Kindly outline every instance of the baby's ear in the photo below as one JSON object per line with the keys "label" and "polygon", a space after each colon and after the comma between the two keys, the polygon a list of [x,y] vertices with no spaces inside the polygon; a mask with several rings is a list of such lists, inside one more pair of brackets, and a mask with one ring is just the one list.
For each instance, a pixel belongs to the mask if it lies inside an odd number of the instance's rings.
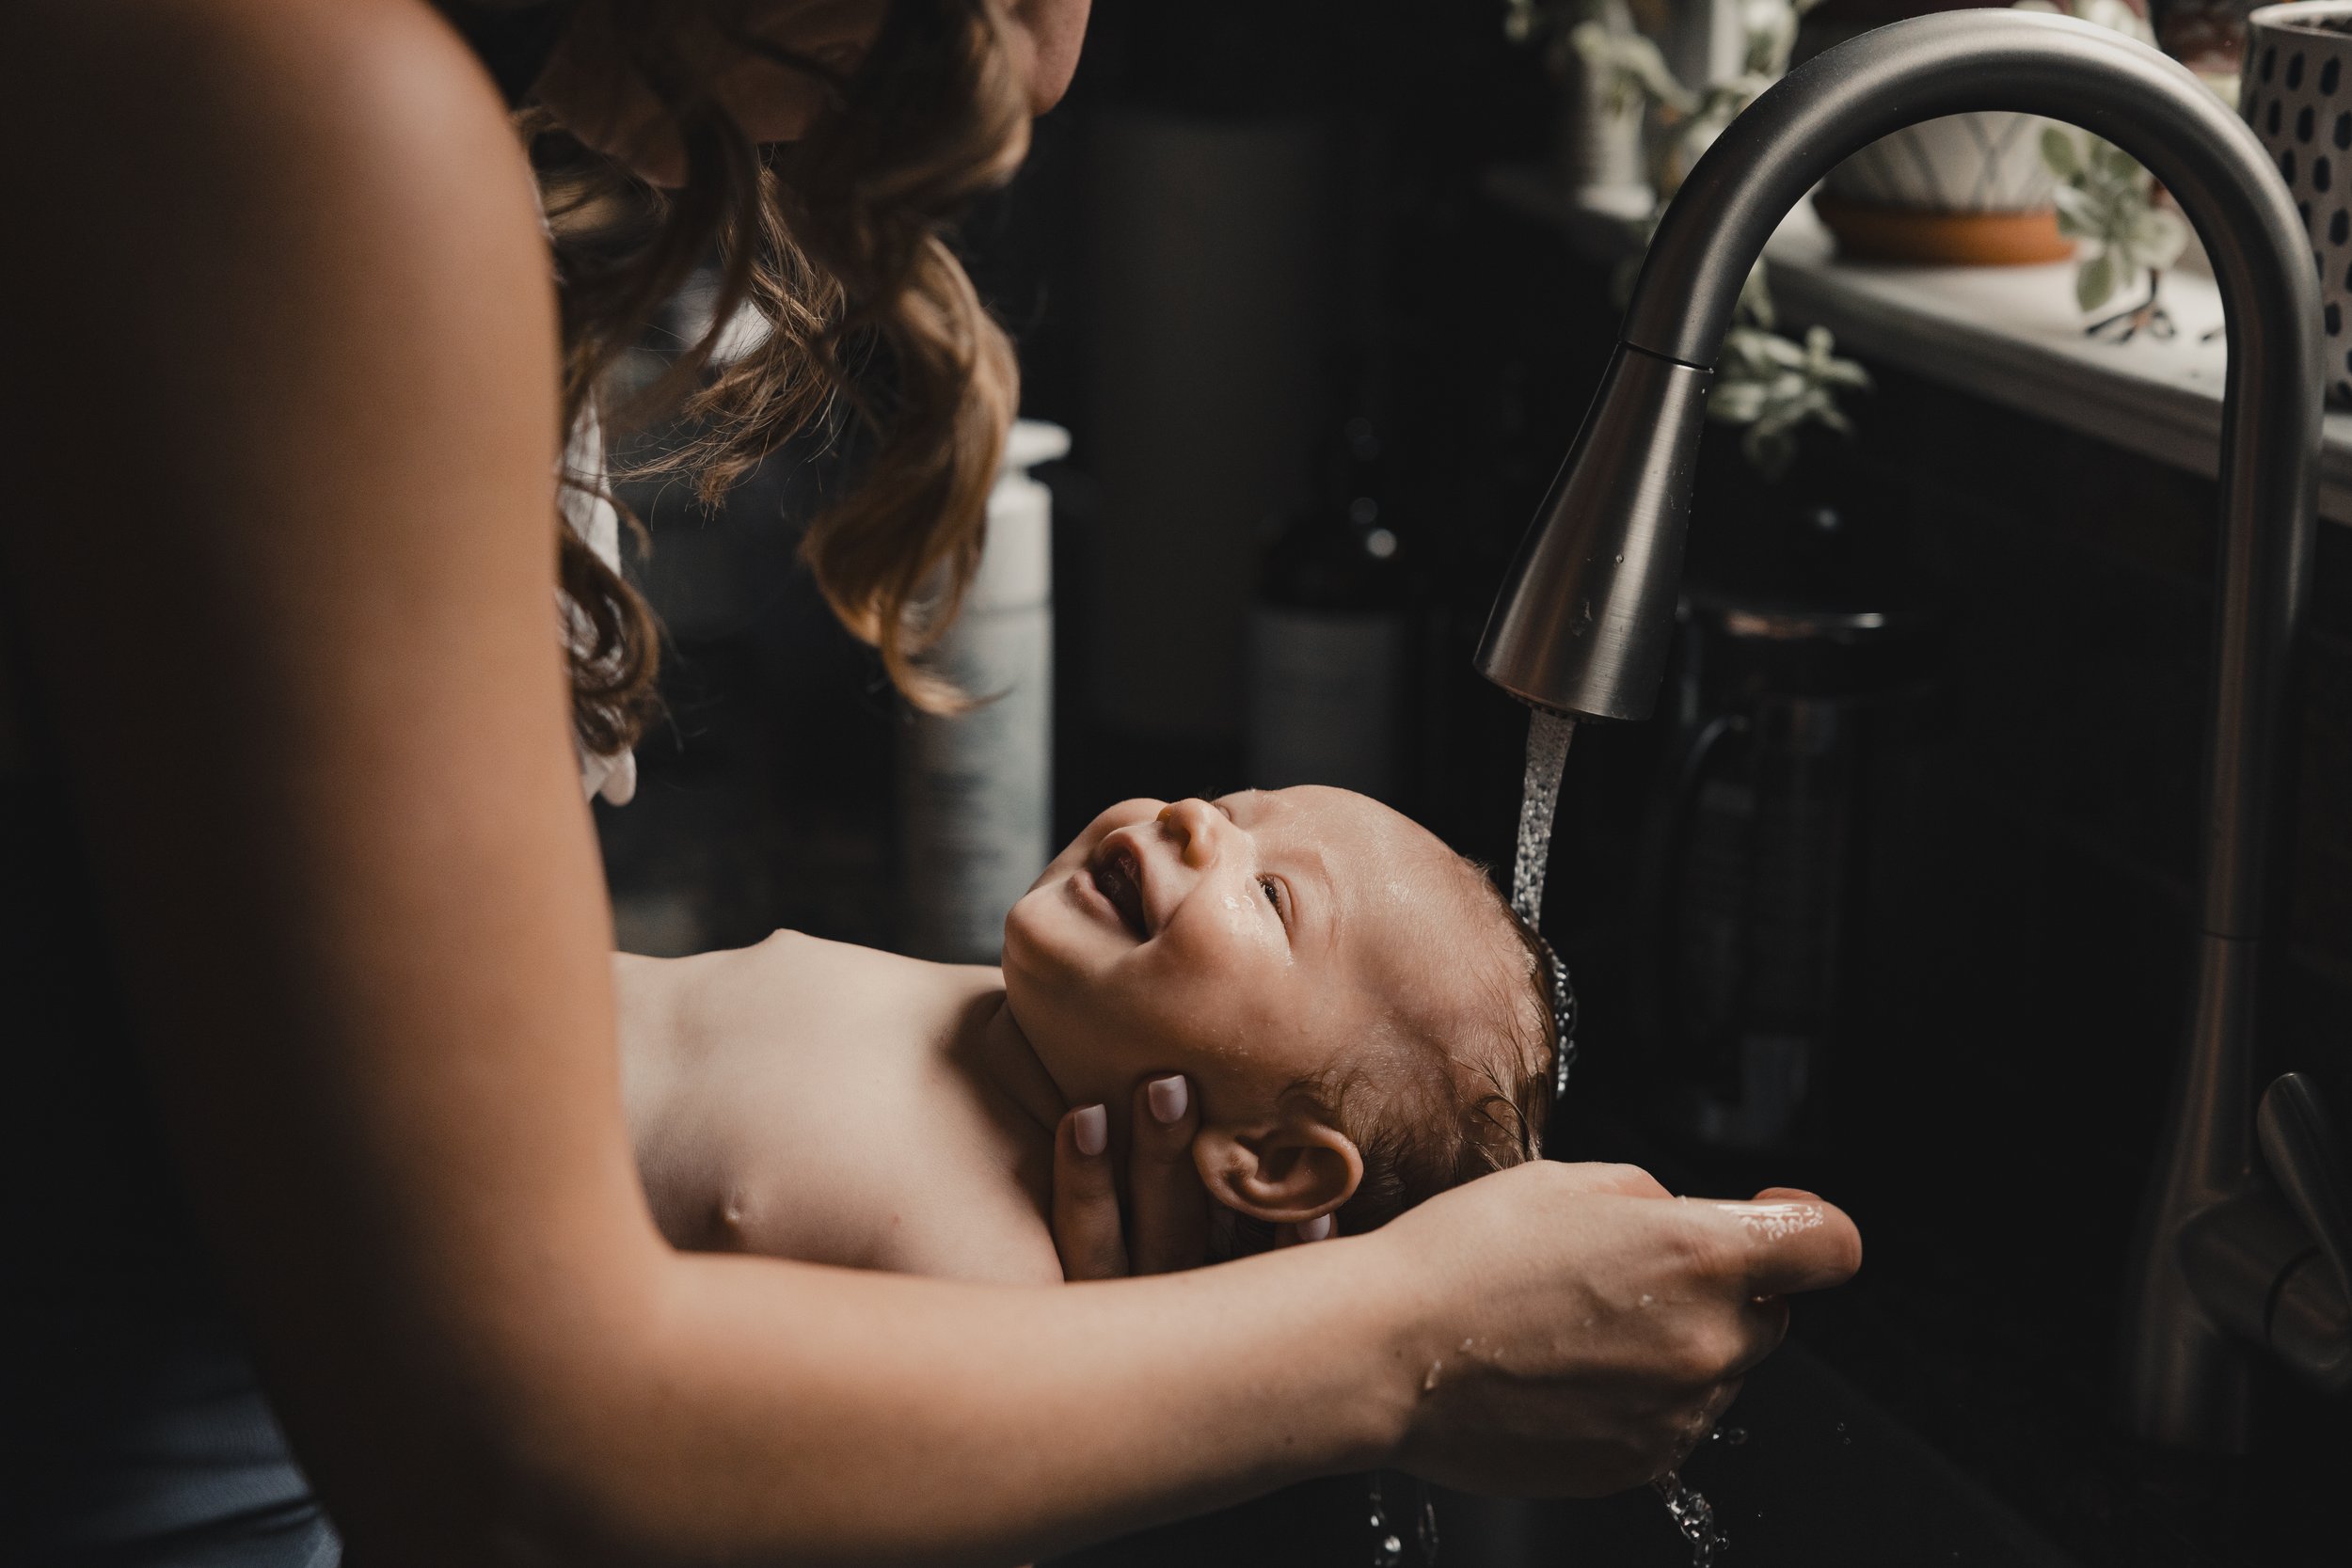
{"label": "baby's ear", "polygon": [[1363,1157],[1353,1140],[1311,1111],[1285,1112],[1272,1124],[1252,1128],[1209,1127],[1194,1140],[1195,1160],[1203,1182],[1216,1201],[1241,1213],[1271,1223],[1300,1223],[1337,1210],[1354,1195],[1362,1179]]}

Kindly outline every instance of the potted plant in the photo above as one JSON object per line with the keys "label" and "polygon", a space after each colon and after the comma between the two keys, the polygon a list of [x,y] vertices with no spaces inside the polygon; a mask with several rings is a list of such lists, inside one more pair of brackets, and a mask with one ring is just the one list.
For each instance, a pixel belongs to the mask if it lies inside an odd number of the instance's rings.
{"label": "potted plant", "polygon": [[1636,24],[1626,0],[1506,0],[1505,33],[1514,42],[1541,48],[1545,64],[1558,89],[1554,157],[1566,197],[1572,204],[1631,216],[1647,211],[1652,198],[1645,167],[1645,119],[1648,101],[1640,88],[1627,82],[1613,59],[1627,51],[1656,53]]}
{"label": "potted plant", "polygon": [[[2005,111],[1982,111],[1931,119],[1890,135],[1838,166],[1815,198],[1816,210],[1845,253],[1861,259],[1948,264],[2010,265],[2058,261],[2074,254],[2074,237],[2060,228],[2056,178],[2042,158],[2044,119]],[[1806,15],[1795,55],[1801,61],[1870,28],[1928,12],[2005,4],[2008,0],[1824,0]],[[2074,14],[2101,11],[2093,20],[2128,24],[2145,38],[2144,0],[2073,0]]]}

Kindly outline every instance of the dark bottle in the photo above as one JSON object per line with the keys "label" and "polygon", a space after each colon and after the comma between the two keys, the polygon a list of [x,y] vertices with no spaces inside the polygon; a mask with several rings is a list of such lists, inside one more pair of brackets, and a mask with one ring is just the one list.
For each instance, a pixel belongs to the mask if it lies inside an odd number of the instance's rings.
{"label": "dark bottle", "polygon": [[1379,442],[1371,420],[1349,419],[1319,499],[1283,517],[1264,554],[1249,626],[1246,762],[1251,784],[1269,789],[1308,783],[1338,785],[1397,804],[1406,774],[1405,750],[1416,623],[1411,575],[1401,536],[1381,498]]}

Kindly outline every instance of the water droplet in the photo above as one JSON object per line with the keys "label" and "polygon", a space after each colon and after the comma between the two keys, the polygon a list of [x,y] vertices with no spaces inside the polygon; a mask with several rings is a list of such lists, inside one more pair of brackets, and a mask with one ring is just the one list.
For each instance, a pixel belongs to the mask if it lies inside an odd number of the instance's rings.
{"label": "water droplet", "polygon": [[1716,1524],[1711,1506],[1702,1495],[1683,1484],[1677,1472],[1669,1471],[1654,1480],[1652,1485],[1664,1503],[1671,1518],[1692,1547],[1693,1568],[1712,1568],[1727,1545],[1727,1538]]}

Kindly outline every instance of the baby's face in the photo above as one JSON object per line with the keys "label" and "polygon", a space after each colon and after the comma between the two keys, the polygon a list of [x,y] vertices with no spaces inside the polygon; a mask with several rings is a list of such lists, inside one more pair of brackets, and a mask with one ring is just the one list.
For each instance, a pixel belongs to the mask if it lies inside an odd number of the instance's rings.
{"label": "baby's face", "polygon": [[1392,1057],[1411,1048],[1397,1021],[1449,1017],[1467,993],[1493,984],[1494,919],[1481,916],[1475,876],[1426,830],[1373,800],[1340,789],[1306,787],[1175,801],[1128,800],[1104,813],[1051,863],[1007,920],[1003,972],[1012,1013],[1072,1102],[1104,1101],[1117,1115],[1141,1076],[1181,1070],[1193,1078],[1206,1122],[1247,1117],[1297,1083],[1346,1068],[1377,1084]]}

